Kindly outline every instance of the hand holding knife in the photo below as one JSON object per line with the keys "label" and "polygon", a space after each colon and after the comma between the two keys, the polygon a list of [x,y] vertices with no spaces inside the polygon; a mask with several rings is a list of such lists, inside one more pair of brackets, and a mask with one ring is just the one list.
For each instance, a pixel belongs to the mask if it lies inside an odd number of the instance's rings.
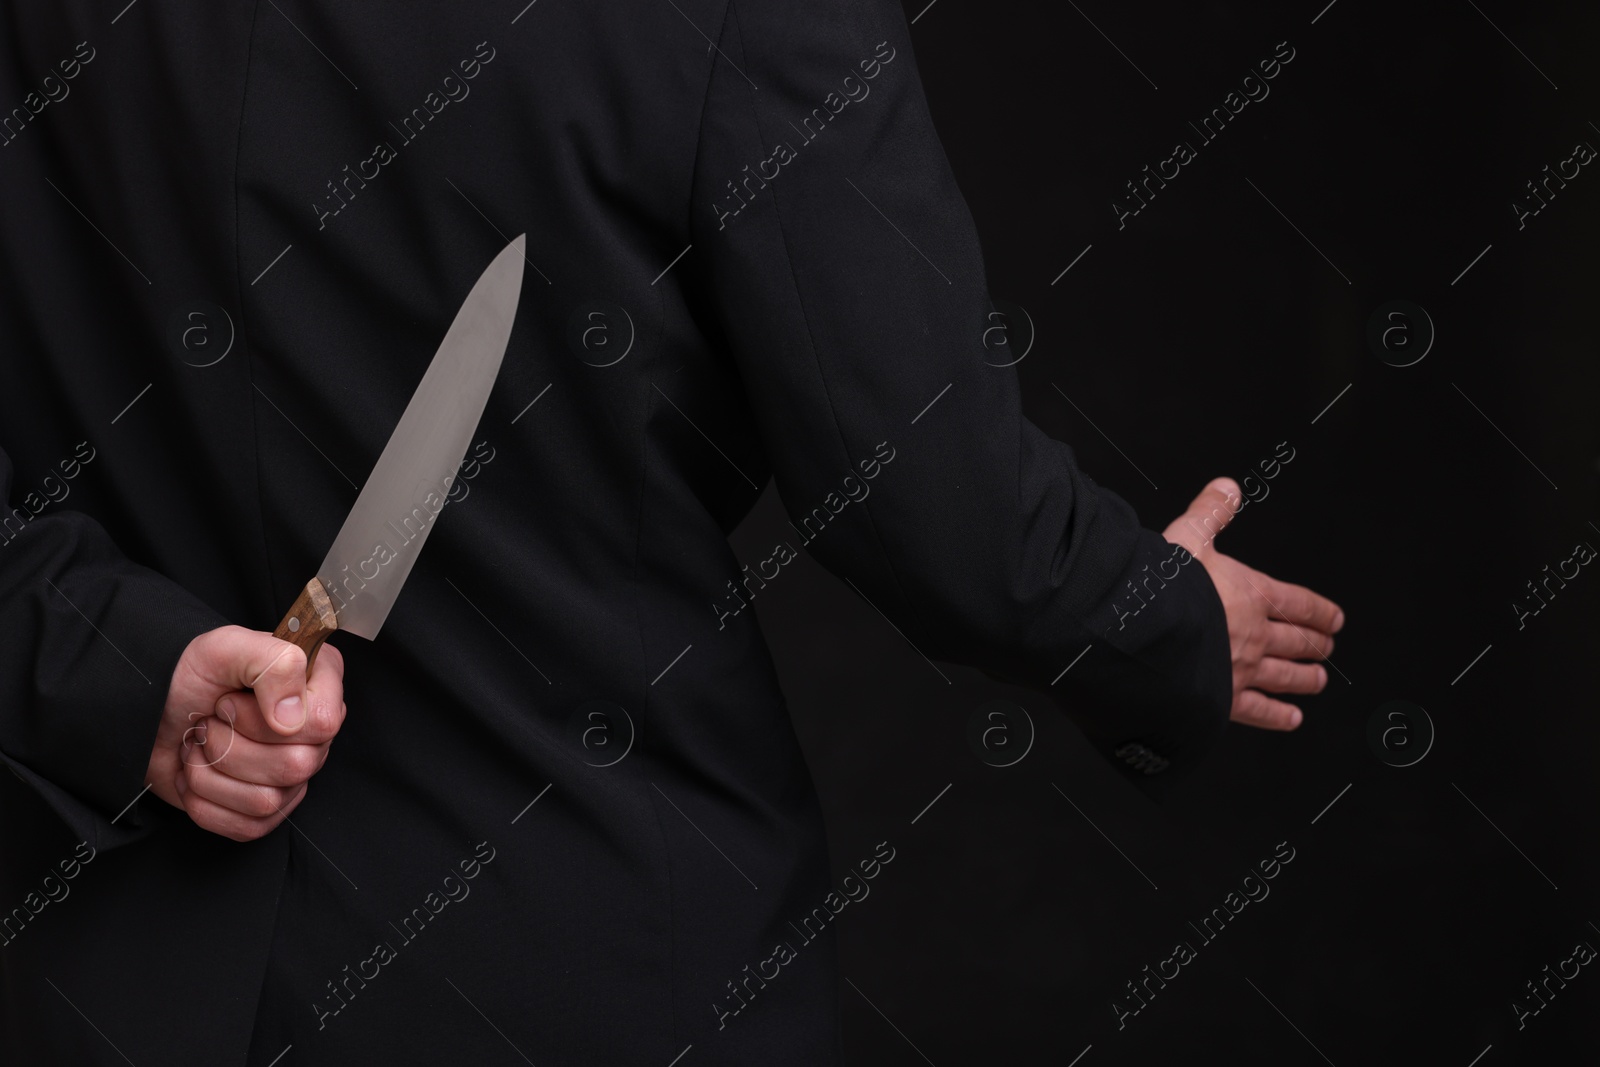
{"label": "hand holding knife", "polygon": [[[519,237],[498,254],[468,294],[324,560],[272,635],[231,624],[200,633],[189,642],[174,669],[144,777],[146,786],[165,802],[185,811],[200,828],[242,842],[265,837],[301,803],[345,717],[342,663],[337,653],[316,665],[317,653],[331,633],[344,630],[372,640],[393,607],[420,550],[447,500],[502,363],[516,314],[523,275],[524,237]],[[301,648],[306,658],[304,674],[283,641]]]}

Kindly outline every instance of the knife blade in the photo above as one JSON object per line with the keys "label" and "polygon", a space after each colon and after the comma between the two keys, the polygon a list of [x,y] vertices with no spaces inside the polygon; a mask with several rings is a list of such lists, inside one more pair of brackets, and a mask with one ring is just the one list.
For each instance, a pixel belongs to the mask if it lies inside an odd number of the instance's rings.
{"label": "knife blade", "polygon": [[480,276],[460,308],[321,565],[277,627],[273,635],[298,646],[307,654],[307,676],[323,642],[335,631],[352,633],[370,640],[376,638],[446,502],[499,371],[515,319],[523,277],[525,235],[520,235],[501,251]]}

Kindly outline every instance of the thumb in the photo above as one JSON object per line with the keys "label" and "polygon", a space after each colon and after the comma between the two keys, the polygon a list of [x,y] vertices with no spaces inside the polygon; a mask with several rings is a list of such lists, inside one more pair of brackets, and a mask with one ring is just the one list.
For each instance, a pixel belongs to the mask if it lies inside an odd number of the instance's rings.
{"label": "thumb", "polygon": [[200,671],[225,691],[253,688],[264,720],[274,732],[291,736],[304,726],[307,714],[304,693],[306,682],[306,655],[301,649],[268,633],[237,626],[226,626],[205,635],[208,640],[201,652]]}
{"label": "thumb", "polygon": [[1244,499],[1237,483],[1227,476],[1212,479],[1191,502],[1186,511],[1171,523],[1165,532],[1167,540],[1181,544],[1192,553],[1198,555],[1228,525],[1244,505]]}
{"label": "thumb", "polygon": [[258,704],[268,724],[275,732],[286,735],[296,734],[307,721],[307,705],[304,692],[306,684],[306,654],[298,647],[267,634],[260,634],[263,639],[261,651],[251,654],[251,666],[270,655],[263,669],[256,674],[253,680],[246,683],[256,694]]}

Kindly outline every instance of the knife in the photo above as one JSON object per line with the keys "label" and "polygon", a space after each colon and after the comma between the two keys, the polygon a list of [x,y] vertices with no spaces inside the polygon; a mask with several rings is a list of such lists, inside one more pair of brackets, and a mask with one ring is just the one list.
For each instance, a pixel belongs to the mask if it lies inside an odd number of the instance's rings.
{"label": "knife", "polygon": [[478,279],[462,305],[322,563],[275,630],[273,636],[299,646],[307,655],[307,677],[323,642],[336,630],[374,640],[399,595],[423,544],[444,507],[501,366],[518,307],[523,276],[525,233],[501,251]]}

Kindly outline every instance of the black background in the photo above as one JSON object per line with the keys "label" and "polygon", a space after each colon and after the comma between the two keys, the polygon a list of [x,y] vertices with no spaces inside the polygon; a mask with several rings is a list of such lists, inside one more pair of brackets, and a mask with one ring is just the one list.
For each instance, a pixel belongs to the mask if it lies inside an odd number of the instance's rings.
{"label": "black background", "polygon": [[[859,1064],[1227,1062],[1233,1064],[1538,1064],[1594,1061],[1600,977],[1589,965],[1520,1029],[1511,1003],[1582,940],[1600,948],[1595,761],[1597,567],[1588,567],[1519,631],[1512,603],[1581,541],[1600,547],[1596,344],[1592,332],[1600,171],[1589,165],[1520,229],[1511,203],[1580,141],[1600,147],[1594,53],[1600,16],[1591,5],[1431,3],[1049,5],[916,0],[906,8],[933,115],[984,240],[992,296],[1026,308],[1037,342],[1019,367],[1029,415],[1160,530],[1212,476],[1242,477],[1286,440],[1296,456],[1221,537],[1221,549],[1273,575],[1326,592],[1348,612],[1325,693],[1301,700],[1307,721],[1290,736],[1232,727],[1224,745],[1166,801],[1151,801],[1100,761],[1051,699],[945,663],[934,670],[877,613],[805,556],[756,600],[829,821],[839,873],[889,840],[898,858],[838,920],[847,1052]],[[1386,365],[1365,341],[1372,312],[1394,299],[1422,305],[1438,334],[1425,359],[1407,368]],[[1381,762],[1367,740],[1368,719],[1391,698],[1426,708],[1437,737],[1421,762],[1399,769]],[[1015,766],[986,766],[967,743],[973,710],[995,697],[1020,703],[1038,735]],[[1212,944],[1189,930],[1282,841],[1296,857]],[[1189,129],[1285,40],[1296,56],[1210,145]],[[1120,1030],[1110,1001],[1181,940],[1199,955]],[[1121,230],[1111,202],[1184,139],[1199,155]],[[733,538],[741,562],[759,560],[788,529],[772,489]]]}

